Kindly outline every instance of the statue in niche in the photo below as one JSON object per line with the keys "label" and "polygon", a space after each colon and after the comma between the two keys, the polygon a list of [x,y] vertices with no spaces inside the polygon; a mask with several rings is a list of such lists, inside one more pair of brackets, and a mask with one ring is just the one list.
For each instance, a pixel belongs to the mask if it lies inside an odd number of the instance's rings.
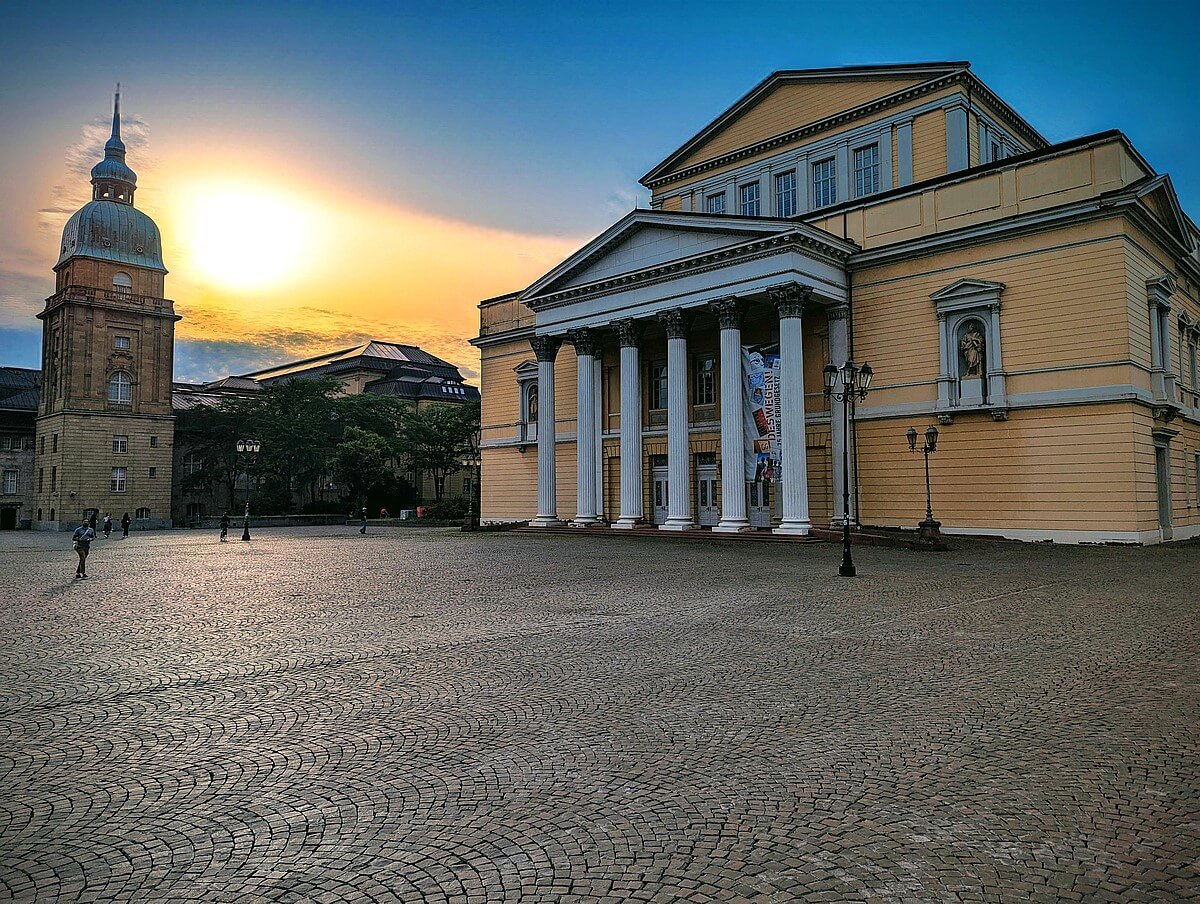
{"label": "statue in niche", "polygon": [[530,385],[528,392],[527,407],[527,423],[534,424],[538,423],[538,407],[539,403],[538,396],[538,388],[537,383]]}
{"label": "statue in niche", "polygon": [[959,343],[959,350],[962,357],[963,367],[960,376],[966,378],[982,378],[983,374],[985,354],[985,339],[979,324],[975,321],[969,321]]}

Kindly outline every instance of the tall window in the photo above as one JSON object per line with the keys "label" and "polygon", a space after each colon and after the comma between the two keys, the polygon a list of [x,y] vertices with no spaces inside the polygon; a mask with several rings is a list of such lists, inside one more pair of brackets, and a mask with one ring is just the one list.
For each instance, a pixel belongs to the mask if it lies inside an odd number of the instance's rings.
{"label": "tall window", "polygon": [[695,385],[694,404],[698,406],[715,404],[715,373],[716,367],[715,358],[711,356],[702,356],[695,359]]}
{"label": "tall window", "polygon": [[740,186],[740,202],[741,214],[744,216],[758,216],[760,212],[760,186],[758,182],[747,185]]}
{"label": "tall window", "polygon": [[50,492],[52,493],[56,492],[57,484],[57,466],[52,466],[50,482]]}
{"label": "tall window", "polygon": [[817,208],[837,203],[837,191],[835,158],[829,158],[812,164],[813,184],[813,207]]}
{"label": "tall window", "polygon": [[656,410],[667,409],[668,391],[667,387],[668,383],[666,364],[656,363],[650,365],[649,371],[650,375],[649,384],[650,408]]}
{"label": "tall window", "polygon": [[130,294],[132,291],[132,281],[130,276],[126,273],[122,272],[117,272],[113,278],[113,283],[114,291],[120,294]]}
{"label": "tall window", "polygon": [[1195,340],[1191,340],[1188,344],[1190,383],[1194,390],[1200,391],[1200,361],[1198,361],[1198,347]]}
{"label": "tall window", "polygon": [[714,214],[726,214],[726,196],[724,191],[706,196],[705,201],[705,208],[707,213]]}
{"label": "tall window", "polygon": [[793,170],[776,176],[775,180],[776,202],[777,216],[782,217],[790,217],[795,215],[797,211],[796,182],[796,175]]}
{"label": "tall window", "polygon": [[111,483],[110,488],[113,493],[123,493],[126,491],[127,475],[127,469],[124,467],[113,467],[111,474]]}
{"label": "tall window", "polygon": [[129,374],[123,371],[118,371],[111,376],[108,381],[108,402],[116,404],[128,405],[132,403],[132,380]]}
{"label": "tall window", "polygon": [[127,453],[128,449],[128,435],[114,435],[112,439],[112,449],[113,453],[122,454]]}
{"label": "tall window", "polygon": [[856,196],[860,197],[879,191],[880,176],[879,171],[879,152],[877,143],[854,150],[854,165]]}
{"label": "tall window", "polygon": [[15,495],[17,492],[18,474],[18,470],[3,470],[2,491],[4,495]]}

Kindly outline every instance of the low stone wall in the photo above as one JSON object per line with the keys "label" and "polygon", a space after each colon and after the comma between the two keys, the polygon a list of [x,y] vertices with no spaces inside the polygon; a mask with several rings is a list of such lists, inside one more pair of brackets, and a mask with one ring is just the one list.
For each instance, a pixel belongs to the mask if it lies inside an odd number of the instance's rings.
{"label": "low stone wall", "polygon": [[[280,527],[337,525],[349,523],[344,515],[331,514],[256,516],[252,514],[250,519],[251,527]],[[201,519],[182,519],[175,527],[210,530],[219,530],[220,516],[206,516]],[[244,518],[241,513],[230,513],[231,530],[242,527]]]}

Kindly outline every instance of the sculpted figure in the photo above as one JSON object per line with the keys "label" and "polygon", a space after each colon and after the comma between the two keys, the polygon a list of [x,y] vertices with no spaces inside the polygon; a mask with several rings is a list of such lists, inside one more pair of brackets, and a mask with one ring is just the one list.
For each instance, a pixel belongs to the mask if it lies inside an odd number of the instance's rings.
{"label": "sculpted figure", "polygon": [[976,323],[971,322],[960,341],[960,349],[965,365],[964,377],[982,377],[985,342],[984,336]]}

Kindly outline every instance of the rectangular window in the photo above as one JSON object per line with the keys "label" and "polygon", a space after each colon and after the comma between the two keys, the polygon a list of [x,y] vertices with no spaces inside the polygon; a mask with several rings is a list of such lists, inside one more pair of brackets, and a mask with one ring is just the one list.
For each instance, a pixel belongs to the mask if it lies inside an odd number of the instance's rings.
{"label": "rectangular window", "polygon": [[4,495],[15,495],[17,492],[18,474],[18,470],[4,470],[3,475],[2,490]]}
{"label": "rectangular window", "polygon": [[45,437],[44,435],[39,438],[39,454],[44,455],[45,453]]}
{"label": "rectangular window", "polygon": [[724,192],[718,193],[706,196],[705,201],[705,208],[707,213],[714,214],[726,214],[726,196]]}
{"label": "rectangular window", "polygon": [[119,335],[114,337],[114,348],[118,349],[127,350],[131,348],[131,340],[129,336],[123,336]]}
{"label": "rectangular window", "polygon": [[696,358],[695,367],[695,388],[694,405],[715,405],[715,371],[716,367],[715,358],[710,355]]}
{"label": "rectangular window", "polygon": [[1002,159],[1003,155],[1002,146],[997,142],[993,141],[991,144],[990,151],[991,155],[990,160],[995,161]]}
{"label": "rectangular window", "polygon": [[157,467],[150,467],[148,473],[148,477],[151,479],[155,479],[157,475]]}
{"label": "rectangular window", "polygon": [[793,170],[776,176],[775,182],[777,217],[790,217],[796,215],[797,211],[796,182],[796,175]]}
{"label": "rectangular window", "polygon": [[122,454],[127,453],[128,449],[128,437],[125,435],[114,435],[112,439],[112,449],[113,453]]}
{"label": "rectangular window", "polygon": [[812,164],[813,198],[813,207],[818,208],[836,203],[837,199],[836,166],[834,158],[830,158]]}
{"label": "rectangular window", "polygon": [[1200,362],[1198,362],[1198,350],[1196,342],[1189,342],[1188,347],[1190,384],[1193,390],[1200,392]]}
{"label": "rectangular window", "polygon": [[50,492],[52,493],[56,492],[57,480],[57,466],[52,466],[51,476],[50,483]]}
{"label": "rectangular window", "polygon": [[856,196],[860,197],[878,192],[880,177],[879,153],[877,143],[854,150],[854,165]]}
{"label": "rectangular window", "polygon": [[[0,451],[5,451],[10,450],[13,439],[6,435],[0,435]],[[16,448],[19,448],[19,440],[17,440],[18,444]]]}
{"label": "rectangular window", "polygon": [[157,447],[158,443],[158,436],[151,436],[149,444],[151,448]]}
{"label": "rectangular window", "polygon": [[58,434],[54,434],[52,437],[52,453],[57,453],[58,449]]}
{"label": "rectangular window", "polygon": [[659,410],[667,408],[667,368],[665,364],[657,363],[649,365],[650,378],[649,382],[650,404],[651,409]]}
{"label": "rectangular window", "polygon": [[44,488],[44,468],[39,468],[38,475],[38,494],[42,493]]}
{"label": "rectangular window", "polygon": [[123,467],[113,467],[111,475],[111,491],[115,493],[123,493],[126,491],[127,469]]}
{"label": "rectangular window", "polygon": [[760,212],[760,191],[759,182],[748,184],[740,187],[740,202],[741,214],[744,216],[758,216]]}

